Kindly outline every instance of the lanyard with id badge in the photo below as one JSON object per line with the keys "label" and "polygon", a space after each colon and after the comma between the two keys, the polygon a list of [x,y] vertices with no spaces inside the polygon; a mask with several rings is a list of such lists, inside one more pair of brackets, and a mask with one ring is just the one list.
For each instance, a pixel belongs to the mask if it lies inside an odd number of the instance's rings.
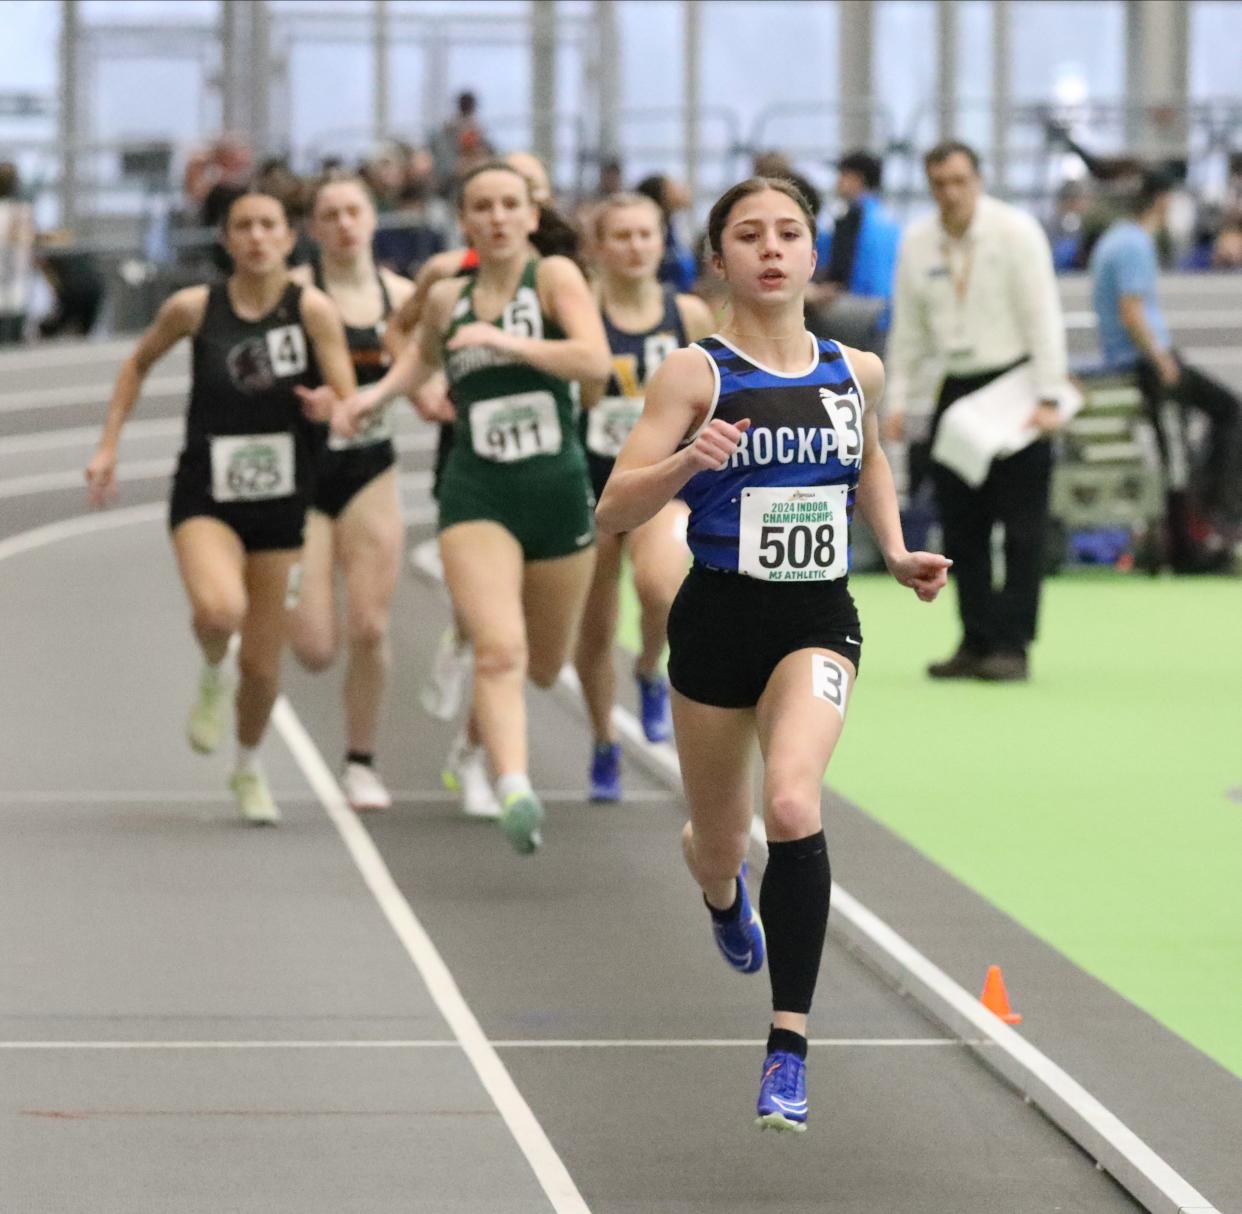
{"label": "lanyard with id badge", "polygon": [[950,241],[942,242],[942,250],[951,284],[953,297],[952,318],[948,339],[947,356],[951,359],[962,360],[971,358],[975,352],[974,338],[966,330],[966,306],[975,259],[975,249],[973,240]]}

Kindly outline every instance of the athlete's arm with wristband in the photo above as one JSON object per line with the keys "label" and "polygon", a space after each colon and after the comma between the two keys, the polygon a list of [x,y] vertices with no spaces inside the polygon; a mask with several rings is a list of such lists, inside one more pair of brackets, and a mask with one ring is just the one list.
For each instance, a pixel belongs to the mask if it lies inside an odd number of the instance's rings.
{"label": "athlete's arm with wristband", "polygon": [[716,418],[700,427],[686,446],[680,444],[712,407],[715,381],[701,351],[687,348],[671,353],[648,383],[643,411],[620,452],[596,510],[596,522],[601,531],[617,534],[628,532],[650,519],[699,471],[722,468],[737,447],[750,420],[740,420],[735,426]]}
{"label": "athlete's arm with wristband", "polygon": [[190,287],[177,292],[165,301],[154,320],[119,369],[98,448],[84,471],[90,502],[95,507],[105,506],[114,494],[117,451],[122,430],[139,397],[142,385],[152,366],[179,340],[194,333],[201,322],[207,298],[207,287]]}
{"label": "athlete's arm with wristband", "polygon": [[895,486],[887,457],[880,443],[876,409],[883,392],[884,374],[883,366],[875,355],[852,350],[850,354],[865,401],[863,420],[863,459],[855,499],[856,506],[872,531],[889,571],[901,584],[911,588],[922,601],[932,602],[946,583],[948,570],[952,562],[943,555],[925,552],[909,552],[904,544]]}

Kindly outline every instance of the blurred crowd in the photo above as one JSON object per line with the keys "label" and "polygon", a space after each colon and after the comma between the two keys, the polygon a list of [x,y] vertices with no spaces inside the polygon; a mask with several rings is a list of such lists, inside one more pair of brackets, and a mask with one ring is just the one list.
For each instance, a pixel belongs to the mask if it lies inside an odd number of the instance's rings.
{"label": "blurred crowd", "polygon": [[[457,95],[452,116],[420,146],[394,139],[379,144],[355,161],[327,156],[308,173],[299,172],[288,157],[259,158],[241,137],[221,136],[193,151],[185,165],[179,198],[153,259],[170,288],[226,270],[226,255],[212,236],[231,199],[252,182],[282,198],[295,222],[303,218],[314,182],[331,170],[356,170],[371,187],[381,219],[374,246],[377,262],[410,276],[433,255],[460,242],[454,203],[457,184],[469,170],[500,151],[486,129],[474,92]],[[887,329],[902,228],[885,202],[883,159],[860,148],[837,159],[831,197],[824,197],[803,168],[775,149],[754,155],[754,172],[794,179],[820,215],[819,269],[810,299],[809,326],[865,348],[881,350]],[[101,318],[108,279],[98,257],[77,247],[67,231],[37,232],[14,165],[0,162],[0,343],[91,332]],[[1146,166],[1133,157],[1096,155],[1049,122],[1048,139],[1081,167],[1059,190],[1045,223],[1057,271],[1086,270],[1096,241],[1122,213]],[[719,288],[713,276],[704,272],[703,234],[697,230],[687,187],[670,173],[629,180],[619,160],[600,163],[596,180],[581,198],[563,200],[559,208],[579,231],[590,231],[583,218],[596,200],[627,187],[652,198],[664,214],[667,249],[660,276],[683,291],[696,290],[711,301]],[[1224,198],[1207,205],[1181,186],[1176,191],[1158,242],[1163,270],[1242,271],[1242,152],[1232,156]],[[47,281],[52,302],[44,315],[32,319],[33,285],[40,274]],[[304,264],[313,254],[312,242],[303,234],[291,262]],[[822,165],[811,174],[823,181]]]}

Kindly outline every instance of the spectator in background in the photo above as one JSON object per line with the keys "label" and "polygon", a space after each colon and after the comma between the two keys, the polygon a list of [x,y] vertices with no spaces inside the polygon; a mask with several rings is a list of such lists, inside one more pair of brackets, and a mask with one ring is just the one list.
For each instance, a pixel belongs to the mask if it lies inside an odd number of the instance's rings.
{"label": "spectator in background", "polygon": [[654,174],[643,179],[636,187],[636,192],[652,199],[660,209],[664,224],[665,251],[657,273],[658,281],[673,285],[680,292],[690,292],[697,276],[696,259],[681,229],[681,215],[689,210],[691,202],[687,189],[681,182],[662,174]]}
{"label": "spectator in background", "polygon": [[1230,271],[1242,271],[1242,219],[1227,224],[1221,228],[1214,243],[1210,266],[1211,270]]}
{"label": "spectator in background", "polygon": [[184,191],[189,209],[196,217],[200,227],[220,228],[231,203],[244,192],[253,170],[254,156],[249,146],[241,137],[225,134],[201,151],[191,156],[187,164],[184,177]]}
{"label": "spectator in background", "polygon": [[399,204],[406,178],[407,151],[398,144],[387,142],[380,145],[365,159],[359,170],[359,174],[368,187],[374,200],[377,211],[380,215],[395,209]]}
{"label": "spectator in background", "polygon": [[623,167],[620,160],[615,158],[605,160],[600,164],[598,181],[595,195],[596,201],[601,201],[624,191]]}
{"label": "spectator in background", "polygon": [[406,153],[403,177],[395,210],[388,213],[375,235],[373,249],[376,262],[397,273],[413,277],[427,260],[447,247],[447,237],[453,226],[453,217],[446,203],[436,194],[434,161],[428,149],[410,149]]}
{"label": "spectator in background", "polygon": [[431,143],[441,194],[447,196],[452,194],[457,185],[470,170],[495,155],[492,143],[483,130],[478,118],[478,99],[472,91],[463,91],[457,95],[455,116],[445,123]]}
{"label": "spectator in background", "polygon": [[826,263],[818,267],[817,278],[839,292],[867,298],[891,300],[900,238],[900,227],[884,206],[880,194],[882,182],[882,160],[864,151],[854,151],[837,161],[836,194],[845,205],[832,229]]}
{"label": "spectator in background", "polygon": [[1082,181],[1065,181],[1057,191],[1053,218],[1049,226],[1048,233],[1053,252],[1054,267],[1058,273],[1085,268],[1086,257],[1083,248],[1084,218],[1091,204],[1090,194]]}
{"label": "spectator in background", "polygon": [[19,343],[23,338],[30,297],[35,233],[32,206],[21,197],[19,173],[12,162],[0,162],[0,345]]}
{"label": "spectator in background", "polygon": [[38,240],[36,261],[54,294],[56,302],[55,310],[39,323],[40,337],[49,338],[65,335],[84,337],[92,332],[101,312],[105,294],[105,281],[93,254],[72,248],[72,234],[65,230],[42,233]]}
{"label": "spectator in background", "polygon": [[[905,411],[916,402],[915,387],[940,378],[930,437],[951,405],[1029,363],[1029,381],[1012,385],[1013,392],[1029,393],[1029,427],[1039,438],[1015,453],[993,457],[982,482],[974,487],[945,464],[932,461],[930,470],[943,531],[945,554],[953,560],[963,636],[955,655],[928,667],[929,677],[1013,681],[1028,679],[1028,649],[1035,636],[1044,558],[1052,453],[1048,435],[1060,426],[1059,400],[1068,385],[1065,330],[1048,241],[1040,225],[1029,215],[983,193],[977,154],[965,144],[950,140],[931,149],[923,162],[938,213],[911,224],[901,245],[887,364],[887,436],[893,439],[914,431],[902,421]],[[990,535],[997,521],[1004,527],[1005,578],[1002,590],[994,590]]]}
{"label": "spectator in background", "polygon": [[[1167,463],[1181,463],[1175,451],[1183,442],[1179,427],[1159,407],[1168,400],[1203,412],[1210,424],[1201,490],[1202,505],[1218,528],[1228,531],[1242,523],[1242,404],[1226,387],[1185,363],[1177,353],[1158,302],[1157,236],[1165,221],[1177,183],[1165,172],[1154,170],[1145,173],[1131,202],[1130,215],[1116,222],[1098,242],[1090,259],[1093,295],[1104,362],[1109,368],[1135,370],[1141,391],[1156,422],[1157,435]],[[1168,494],[1169,557],[1174,569],[1185,572],[1211,571],[1229,562],[1228,547],[1204,548],[1196,536],[1189,489],[1175,485]]]}

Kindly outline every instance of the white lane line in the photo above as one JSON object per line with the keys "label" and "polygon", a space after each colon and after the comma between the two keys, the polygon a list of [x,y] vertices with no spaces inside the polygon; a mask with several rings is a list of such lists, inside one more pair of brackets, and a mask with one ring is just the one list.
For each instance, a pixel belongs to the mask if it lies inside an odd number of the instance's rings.
{"label": "white lane line", "polygon": [[[588,1207],[555,1150],[466,1003],[442,958],[396,885],[368,833],[345,803],[336,780],[286,699],[278,699],[272,720],[344,841],[361,874],[414,963],[433,998],[527,1160],[557,1214],[591,1214]],[[166,509],[161,502],[128,509],[66,519],[0,541],[0,560],[30,552],[57,541],[161,517]]]}
{"label": "white lane line", "polygon": [[589,1214],[589,1210],[565,1166],[464,999],[445,962],[394,881],[372,838],[346,803],[333,774],[291,706],[282,695],[274,709],[273,722],[332,821],[380,907],[419,972],[435,1002],[527,1160],[557,1214]]}
{"label": "white lane line", "polygon": [[[113,1040],[97,1041],[75,1040],[24,1040],[0,1041],[0,1050],[15,1051],[246,1051],[269,1050],[390,1050],[463,1049],[463,1042],[453,1039],[389,1039],[227,1040]],[[489,1044],[494,1049],[518,1050],[523,1049],[582,1050],[605,1049],[680,1049],[758,1048],[764,1046],[764,1038],[748,1039],[526,1039],[492,1040]],[[807,1044],[815,1047],[838,1048],[924,1048],[978,1046],[983,1042],[965,1042],[957,1038],[811,1038]]]}
{"label": "white lane line", "polygon": [[[1242,313],[1236,308],[1218,309],[1192,309],[1165,311],[1162,316],[1171,330],[1186,329],[1197,330],[1222,329],[1237,332],[1242,326]],[[1099,325],[1094,310],[1064,311],[1063,318],[1067,331],[1095,330]]]}
{"label": "white lane line", "polygon": [[34,347],[6,351],[0,358],[0,371],[7,373],[18,370],[96,363],[105,367],[125,357],[133,348],[137,339],[136,335],[130,338],[101,341],[50,342]]}
{"label": "white lane line", "polygon": [[[85,479],[82,469],[67,470],[0,479],[0,499],[34,495],[42,493],[80,489],[85,493]],[[176,459],[173,455],[160,458],[122,462],[117,467],[116,480],[121,483],[136,483],[170,479],[176,466]],[[425,493],[429,491],[433,475],[430,471],[399,472],[398,478],[403,491]],[[418,518],[410,521],[429,521],[423,510]],[[428,517],[435,518],[434,512]]]}
{"label": "white lane line", "polygon": [[[104,407],[108,401],[113,387],[109,382],[89,385],[73,385],[12,391],[0,394],[0,414],[71,407]],[[156,398],[182,397],[188,393],[190,382],[188,375],[154,377],[143,384],[140,402]]]}
{"label": "white lane line", "polygon": [[[966,1044],[992,1047],[979,1055],[1036,1105],[1148,1209],[1166,1214],[1218,1214],[1209,1201],[1063,1069],[982,1006],[980,1002],[834,880],[830,928],[882,970],[890,980]],[[674,748],[647,743],[637,720],[623,709],[614,709],[614,720],[622,737],[671,787],[681,789],[680,773]],[[757,817],[751,824],[752,840],[766,851],[764,823]]]}
{"label": "white lane line", "polygon": [[[233,798],[227,793],[205,790],[182,790],[174,791],[142,789],[130,790],[0,790],[0,804],[117,804],[155,802],[180,803],[216,803],[233,806]],[[458,803],[462,794],[442,789],[425,790],[391,789],[390,793],[396,802]],[[540,790],[540,799],[554,803],[586,803],[585,789]],[[622,803],[667,803],[673,795],[662,790],[633,790],[623,796]],[[279,802],[311,799],[301,790],[273,790],[272,795]]]}
{"label": "white lane line", "polygon": [[[1165,1214],[1219,1214],[1215,1207],[1062,1069],[981,1006],[978,1001],[837,884],[833,927],[969,1045],[978,1037],[998,1048],[979,1052],[981,1057],[1044,1110],[1047,1116],[1093,1157],[1147,1208]],[[305,740],[305,759],[316,775],[311,781],[407,951],[422,957],[426,970],[414,959],[434,999],[460,1041],[559,1214],[590,1214],[579,1192],[462,997],[445,965],[390,876],[369,835],[346,805],[334,778],[286,700],[279,700],[274,715],[276,725]],[[0,562],[64,539],[162,517],[164,504],[154,503],[100,514],[75,516],[0,540]],[[660,750],[641,739],[629,748],[674,789],[680,789],[679,769]],[[631,715],[617,710],[635,731],[641,729]],[[762,841],[762,826],[756,821],[751,829]]]}
{"label": "white lane line", "polygon": [[[98,442],[101,430],[100,423],[88,426],[68,427],[32,432],[0,439],[0,457],[37,451],[52,450],[77,446],[92,447]],[[180,437],[184,429],[184,416],[173,418],[144,418],[127,422],[124,433],[125,440],[143,440],[153,438]]]}
{"label": "white lane line", "polygon": [[[93,448],[98,442],[101,428],[99,424],[86,426],[66,427],[35,431],[0,439],[0,457],[37,451],[55,450],[78,447]],[[134,420],[125,425],[124,440],[136,439],[140,440],[169,437],[180,438],[184,430],[185,421],[183,415],[173,418],[147,418]],[[394,440],[397,452],[418,451],[429,451],[435,448],[438,440],[433,428],[420,423],[415,428],[397,435]]]}

